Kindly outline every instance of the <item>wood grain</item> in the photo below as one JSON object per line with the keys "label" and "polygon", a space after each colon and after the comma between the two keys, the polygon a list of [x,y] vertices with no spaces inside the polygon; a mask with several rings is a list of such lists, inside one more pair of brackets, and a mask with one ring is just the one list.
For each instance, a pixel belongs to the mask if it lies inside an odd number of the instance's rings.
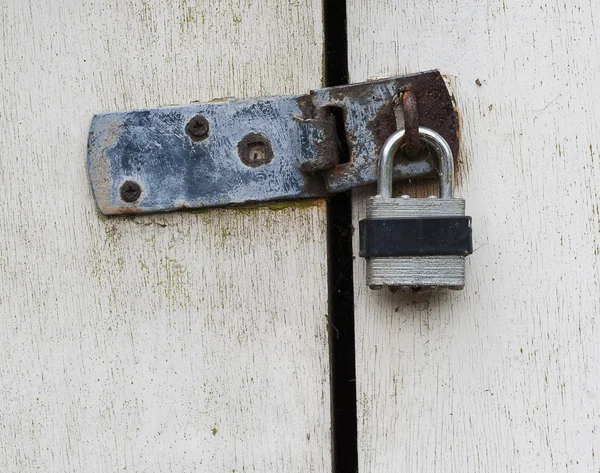
{"label": "wood grain", "polygon": [[87,133],[92,113],[182,103],[216,97],[302,92],[321,85],[322,26],[320,2],[157,0],[86,0],[81,2],[0,0],[0,80],[4,91],[0,99],[0,426],[0,472],[251,472],[325,472],[331,470],[326,252],[326,210],[323,202],[130,218],[102,218],[95,210],[85,170]]}
{"label": "wood grain", "polygon": [[[456,182],[473,218],[475,252],[467,262],[467,287],[463,292],[414,297],[400,293],[372,292],[364,286],[364,260],[355,259],[359,471],[373,473],[399,471],[415,473],[518,472],[600,472],[600,328],[598,322],[600,291],[598,283],[600,240],[598,210],[600,187],[600,136],[596,125],[600,99],[594,78],[599,67],[597,4],[591,1],[557,2],[482,1],[348,0],[348,15],[350,72],[352,80],[439,68],[451,81],[462,120],[462,148]],[[362,218],[368,190],[355,193],[354,222]]]}

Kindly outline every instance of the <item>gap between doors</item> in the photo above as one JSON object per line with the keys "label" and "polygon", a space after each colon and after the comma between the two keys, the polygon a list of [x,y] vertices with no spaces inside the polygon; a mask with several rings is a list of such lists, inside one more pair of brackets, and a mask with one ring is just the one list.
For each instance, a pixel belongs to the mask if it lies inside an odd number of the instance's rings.
{"label": "gap between doors", "polygon": [[[329,309],[331,361],[332,410],[332,457],[334,473],[356,473],[358,469],[355,354],[353,273],[352,224],[352,212],[351,191],[332,196],[328,199],[327,218],[328,235]],[[325,87],[347,84],[349,79],[348,66],[346,16],[346,0],[323,0],[325,54],[324,63]],[[342,150],[341,162],[348,162],[347,150]]]}

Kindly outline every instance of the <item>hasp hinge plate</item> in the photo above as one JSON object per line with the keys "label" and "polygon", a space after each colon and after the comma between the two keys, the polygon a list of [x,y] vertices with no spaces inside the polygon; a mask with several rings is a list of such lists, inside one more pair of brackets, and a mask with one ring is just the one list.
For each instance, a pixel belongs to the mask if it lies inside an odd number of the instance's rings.
{"label": "hasp hinge plate", "polygon": [[[308,94],[268,97],[246,100],[230,99],[201,104],[102,114],[93,116],[88,141],[88,170],[94,196],[99,210],[105,215],[159,212],[274,200],[322,197],[376,181],[378,157],[383,143],[398,127],[397,96],[408,90],[415,93],[420,125],[437,130],[450,145],[455,156],[458,149],[458,117],[445,82],[437,70],[423,73],[315,90]],[[411,158],[398,154],[394,168],[394,179],[410,179],[436,176],[436,163],[424,146],[417,156]]]}

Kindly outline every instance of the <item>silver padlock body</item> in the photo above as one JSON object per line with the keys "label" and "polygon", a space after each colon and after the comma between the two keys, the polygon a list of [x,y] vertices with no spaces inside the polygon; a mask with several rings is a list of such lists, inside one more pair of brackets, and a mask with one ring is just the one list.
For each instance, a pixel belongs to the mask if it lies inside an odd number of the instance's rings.
{"label": "silver padlock body", "polygon": [[[412,287],[430,288],[437,287],[461,290],[465,284],[465,256],[453,255],[435,256],[372,257],[366,260],[367,285],[371,287]],[[465,199],[417,198],[384,198],[377,195],[368,199],[366,218],[410,218],[456,216],[465,216]]]}

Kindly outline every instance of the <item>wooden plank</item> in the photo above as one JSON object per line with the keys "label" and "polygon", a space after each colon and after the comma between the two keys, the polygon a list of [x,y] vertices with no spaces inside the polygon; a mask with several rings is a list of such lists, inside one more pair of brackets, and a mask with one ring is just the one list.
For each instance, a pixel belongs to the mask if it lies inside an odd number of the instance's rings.
{"label": "wooden plank", "polygon": [[16,0],[0,0],[1,82],[5,91],[0,99],[0,242],[0,470],[4,472],[192,472],[325,472],[331,470],[326,252],[326,211],[323,201],[245,209],[157,215],[140,218],[104,218],[96,214],[85,170],[87,133],[92,113],[182,103],[216,97],[304,92],[320,84],[322,72],[321,2],[231,1],[90,0],[39,4]]}
{"label": "wooden plank", "polygon": [[[355,268],[359,472],[591,472],[600,470],[600,351],[598,344],[600,223],[598,219],[600,135],[596,124],[600,98],[591,79],[600,66],[597,50],[600,33],[596,3],[588,0],[568,3],[504,1],[486,2],[348,0],[350,74],[352,80],[439,68],[452,83],[462,121],[462,148],[456,181],[473,219],[475,252],[469,259],[466,290],[421,297],[370,291],[364,285],[364,261],[356,259]],[[354,223],[364,216],[364,201],[373,190],[355,193]]]}

